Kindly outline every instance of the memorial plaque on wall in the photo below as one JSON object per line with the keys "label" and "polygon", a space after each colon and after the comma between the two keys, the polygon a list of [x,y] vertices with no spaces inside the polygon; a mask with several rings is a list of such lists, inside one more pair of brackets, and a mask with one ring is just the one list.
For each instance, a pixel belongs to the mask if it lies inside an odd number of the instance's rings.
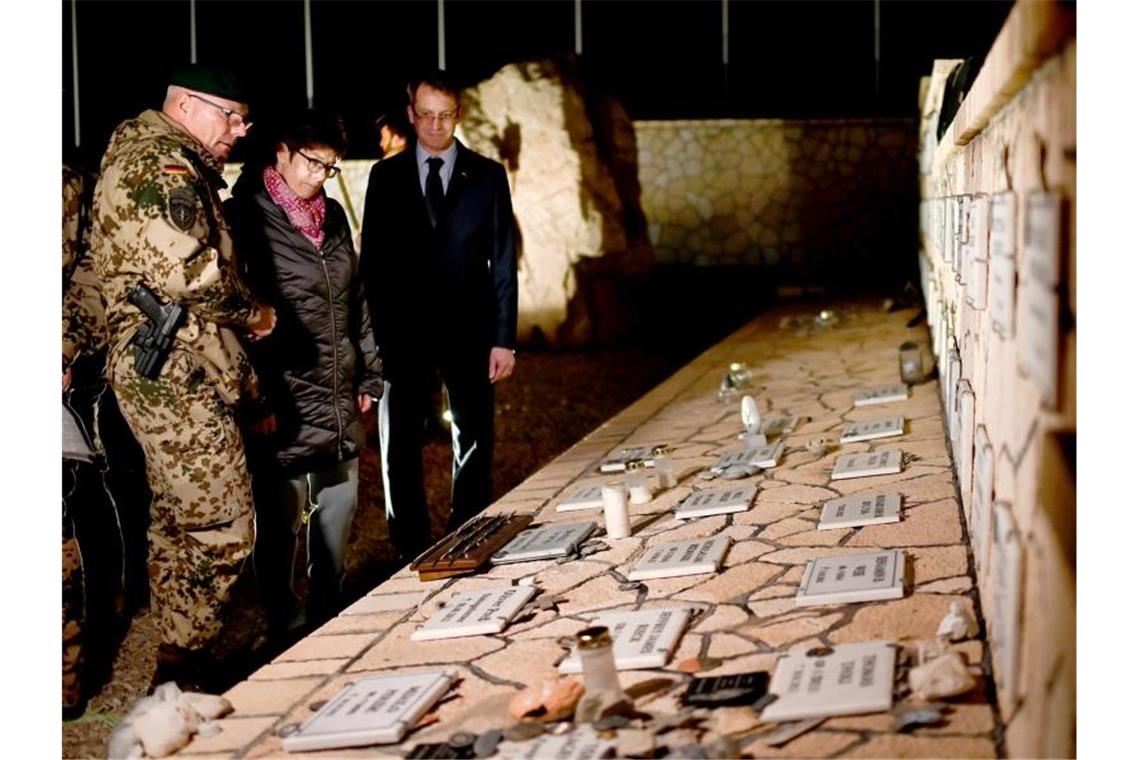
{"label": "memorial plaque on wall", "polygon": [[1050,287],[1055,287],[1060,281],[1060,256],[1062,199],[1058,194],[1045,192],[1036,192],[1026,195],[1025,229],[1025,248],[1026,276]]}
{"label": "memorial plaque on wall", "polygon": [[1016,237],[1016,197],[1014,193],[1008,192],[992,196],[990,210],[990,244],[988,293],[989,311],[993,329],[1004,338],[1011,338],[1015,335]]}
{"label": "memorial plaque on wall", "polygon": [[896,493],[875,493],[867,495],[846,497],[829,500],[824,503],[817,526],[818,530],[836,529],[899,522],[901,513],[901,494]]}
{"label": "memorial plaque on wall", "polygon": [[533,739],[520,742],[505,740],[497,746],[494,756],[506,760],[548,760],[554,758],[561,760],[597,760],[611,756],[617,745],[616,739],[602,739],[592,726],[579,724],[574,729],[559,735],[545,733]]}
{"label": "memorial plaque on wall", "polygon": [[898,402],[907,400],[909,391],[908,385],[900,383],[900,384],[859,391],[854,394],[854,407],[860,407]]}
{"label": "memorial plaque on wall", "polygon": [[490,561],[492,565],[565,557],[575,552],[579,544],[587,538],[596,528],[596,522],[553,523],[532,528],[520,533],[491,557]]}
{"label": "memorial plaque on wall", "polygon": [[678,519],[688,519],[712,515],[734,513],[747,511],[751,506],[757,487],[754,482],[749,485],[715,489],[698,490],[691,494],[675,509],[674,516]]}
{"label": "memorial plaque on wall", "polygon": [[813,558],[807,562],[795,599],[795,606],[800,607],[827,604],[840,604],[902,598],[904,592],[905,552],[899,548],[862,554]]}
{"label": "memorial plaque on wall", "polygon": [[458,594],[450,600],[409,637],[414,641],[441,639],[497,633],[504,630],[514,616],[537,591],[534,586],[512,586],[478,590]]}
{"label": "memorial plaque on wall", "polygon": [[945,200],[947,222],[945,226],[943,257],[943,262],[952,265],[957,246],[958,234],[958,201],[956,197],[947,197]]}
{"label": "memorial plaque on wall", "polygon": [[1022,548],[1013,519],[1010,505],[1005,502],[995,502],[993,509],[993,545],[991,549],[992,566],[991,575],[994,600],[994,623],[991,641],[994,653],[996,679],[1007,704],[1012,705],[1016,696],[1020,645],[1022,581]]}
{"label": "memorial plaque on wall", "polygon": [[329,699],[319,711],[303,723],[297,731],[283,739],[282,746],[287,751],[292,752],[397,743],[450,687],[455,677],[454,669],[446,668],[423,672],[359,678]]}
{"label": "memorial plaque on wall", "polygon": [[959,199],[960,232],[954,264],[954,270],[956,274],[956,281],[965,285],[966,272],[968,263],[972,258],[972,244],[973,244],[971,215],[973,199],[971,196],[963,196]]}
{"label": "memorial plaque on wall", "polygon": [[835,480],[892,474],[896,474],[902,471],[902,450],[890,450],[875,452],[865,452],[838,456],[830,479]]}
{"label": "memorial plaque on wall", "polygon": [[942,402],[948,420],[955,410],[956,393],[957,385],[961,375],[961,356],[956,346],[948,350],[947,374],[945,383],[942,387]]}
{"label": "memorial plaque on wall", "polygon": [[901,416],[882,419],[862,422],[847,423],[842,429],[839,439],[840,443],[852,443],[903,435],[905,419]]}
{"label": "memorial plaque on wall", "polygon": [[1056,290],[1032,280],[1023,280],[1019,287],[1019,323],[1021,327],[1021,334],[1017,344],[1019,368],[1031,379],[1040,392],[1042,403],[1049,408],[1056,407],[1059,366],[1059,300]]}
{"label": "memorial plaque on wall", "polygon": [[988,277],[989,242],[989,217],[990,207],[989,198],[985,196],[978,196],[973,201],[970,218],[972,229],[971,258],[967,265],[969,272],[966,282],[965,301],[974,308],[980,310],[986,308]]}
{"label": "memorial plaque on wall", "polygon": [[963,378],[959,384],[959,398],[957,419],[958,439],[954,450],[959,476],[959,484],[962,492],[963,502],[968,501],[965,497],[971,488],[973,461],[975,398],[970,382]]}
{"label": "memorial plaque on wall", "polygon": [[764,708],[761,719],[766,722],[778,722],[887,711],[891,708],[894,682],[896,649],[893,641],[869,641],[860,643],[835,645],[826,655],[812,656],[805,652],[785,655],[778,660],[769,691],[779,698]]}
{"label": "memorial plaque on wall", "polygon": [[973,492],[971,506],[971,523],[970,527],[971,541],[975,557],[975,564],[978,574],[982,573],[988,566],[989,561],[988,554],[990,543],[991,509],[993,490],[994,464],[994,451],[989,441],[985,425],[978,425],[975,434],[973,477]]}
{"label": "memorial plaque on wall", "polygon": [[[690,610],[686,607],[644,609],[636,611],[600,613],[590,621],[590,625],[604,625],[608,627],[614,642],[613,649],[616,668],[621,670],[662,667],[666,664],[688,622]],[[582,672],[580,656],[576,648],[559,665],[559,672],[565,674]]]}
{"label": "memorial plaque on wall", "polygon": [[603,483],[587,484],[579,486],[557,504],[556,511],[561,512],[597,509],[602,509],[603,505],[602,493]]}
{"label": "memorial plaque on wall", "polygon": [[729,548],[730,538],[726,534],[710,538],[698,539],[684,539],[663,543],[648,547],[636,565],[627,575],[628,580],[644,580],[713,573],[717,572]]}

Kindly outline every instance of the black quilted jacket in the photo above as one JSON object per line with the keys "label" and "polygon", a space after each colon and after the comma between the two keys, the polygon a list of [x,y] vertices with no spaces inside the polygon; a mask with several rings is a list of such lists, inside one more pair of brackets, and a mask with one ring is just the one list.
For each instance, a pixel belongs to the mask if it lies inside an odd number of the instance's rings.
{"label": "black quilted jacket", "polygon": [[272,335],[248,345],[261,385],[277,418],[277,434],[253,443],[263,457],[267,448],[280,466],[293,471],[321,469],[358,454],[364,443],[364,426],[355,401],[359,392],[379,397],[382,392],[381,371],[346,214],[338,202],[326,197],[325,239],[320,250],[290,224],[284,211],[269,198],[258,173],[245,173],[235,187],[233,197],[225,203],[226,218],[232,229],[236,253],[254,295],[275,307],[278,321]]}

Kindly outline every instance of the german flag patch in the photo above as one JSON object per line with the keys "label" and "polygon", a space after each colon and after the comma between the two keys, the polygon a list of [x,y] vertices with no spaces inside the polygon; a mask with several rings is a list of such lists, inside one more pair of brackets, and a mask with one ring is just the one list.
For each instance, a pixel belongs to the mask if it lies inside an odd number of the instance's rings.
{"label": "german flag patch", "polygon": [[182,165],[165,165],[163,168],[163,173],[169,175],[184,176],[189,175],[190,171],[188,168]]}

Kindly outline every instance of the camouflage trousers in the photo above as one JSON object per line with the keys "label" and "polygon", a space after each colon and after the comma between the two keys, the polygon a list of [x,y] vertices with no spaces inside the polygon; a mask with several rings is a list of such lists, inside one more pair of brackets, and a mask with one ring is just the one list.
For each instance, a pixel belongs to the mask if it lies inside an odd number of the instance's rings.
{"label": "camouflage trousers", "polygon": [[223,404],[195,358],[186,351],[173,350],[158,380],[150,381],[136,374],[130,349],[113,353],[108,362],[108,375],[126,421],[144,453],[151,496],[148,563],[152,605],[158,610],[161,642],[195,650],[209,645],[221,631],[223,610],[253,544],[253,507],[250,479],[240,432],[231,409]]}
{"label": "camouflage trousers", "polygon": [[82,700],[82,659],[83,583],[82,565],[78,543],[75,537],[70,517],[66,513],[63,517],[62,551],[62,707],[66,709],[79,705]]}

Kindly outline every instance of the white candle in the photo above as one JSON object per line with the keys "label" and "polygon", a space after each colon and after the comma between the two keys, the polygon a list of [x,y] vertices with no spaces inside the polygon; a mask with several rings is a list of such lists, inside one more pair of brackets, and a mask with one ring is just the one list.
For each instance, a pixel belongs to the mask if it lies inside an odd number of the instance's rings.
{"label": "white candle", "polygon": [[611,538],[623,538],[631,536],[631,529],[627,498],[627,488],[625,482],[604,485],[602,489],[603,504],[607,535]]}

